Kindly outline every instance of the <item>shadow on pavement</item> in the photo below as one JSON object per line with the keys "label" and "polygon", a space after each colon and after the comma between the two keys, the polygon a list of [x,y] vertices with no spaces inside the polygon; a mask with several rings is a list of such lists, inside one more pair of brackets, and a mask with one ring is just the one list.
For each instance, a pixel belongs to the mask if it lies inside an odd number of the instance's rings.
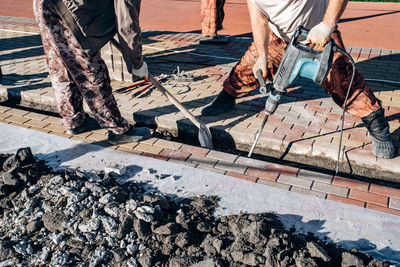
{"label": "shadow on pavement", "polygon": [[[251,43],[251,38],[245,39],[236,39],[225,45],[201,45],[195,42],[188,45],[184,43],[179,47],[168,50],[158,49],[155,44],[155,52],[146,53],[145,57],[149,65],[150,71],[159,74],[160,70],[168,70],[169,66],[180,66],[185,72],[201,70],[210,67],[220,66],[224,70],[220,73],[229,73],[232,68]],[[254,90],[249,96],[243,98],[238,101],[236,110],[232,112],[213,117],[196,116],[203,122],[215,125],[210,127],[213,135],[218,136],[216,143],[221,143],[217,140],[222,140],[233,150],[237,149],[234,139],[228,131],[239,123],[258,115],[263,109],[266,97],[258,94],[258,90]],[[282,104],[304,103],[307,108],[307,101],[326,99],[330,101],[330,96],[320,87],[305,79],[299,79],[283,99]],[[29,84],[47,76],[45,72],[35,75],[11,74],[4,74],[2,84],[7,85],[18,86],[21,80],[29,85],[22,85],[17,88],[13,88],[17,93],[10,96],[15,97],[21,91],[45,88],[51,85],[47,83]],[[400,54],[391,55],[381,56],[359,62],[355,65],[361,73],[366,72],[365,78],[379,79],[386,70],[371,71],[371,68],[377,68],[382,61],[389,61],[398,62]],[[134,121],[153,127],[157,127],[157,116],[149,117],[149,113],[154,112],[160,116],[179,111],[173,105],[168,103],[169,105],[137,112],[133,115]],[[179,136],[191,136],[192,141],[196,144],[198,129],[186,119],[177,120]],[[144,45],[158,43],[157,36],[163,35],[161,43],[166,40],[165,35],[171,35],[172,42],[176,42],[176,32],[154,31],[144,31],[143,35]],[[183,105],[190,108],[200,109],[213,100],[215,96],[208,96],[188,101],[182,101]],[[399,89],[399,86],[374,82],[368,82],[378,97],[380,92],[392,92]],[[27,47],[40,44],[40,36],[17,37],[14,41],[18,43],[17,47]],[[216,74],[222,90],[223,74],[207,72],[194,77],[194,81],[204,80]],[[390,121],[400,120],[400,112],[395,112],[397,107],[391,108],[385,113]],[[286,150],[280,158],[284,159],[295,142],[302,141],[313,137],[309,137],[291,141]],[[347,130],[362,127],[361,121],[345,128]],[[322,120],[327,120],[330,111],[326,114],[320,113]],[[399,129],[392,129],[395,136],[400,134]],[[149,89],[147,93],[138,97],[146,97],[152,93]],[[339,128],[335,129],[326,134],[338,132]],[[317,112],[310,110],[310,114],[314,113],[314,117]],[[1,45],[4,40],[0,40],[0,48],[5,45]],[[384,64],[382,68],[391,68]],[[314,137],[321,136],[317,133]],[[191,88],[191,92],[197,88]],[[44,52],[40,48],[40,53]],[[39,53],[39,48],[35,51]],[[338,108],[335,104],[333,108]],[[20,56],[24,55],[21,51]],[[172,74],[173,67],[170,71]]]}

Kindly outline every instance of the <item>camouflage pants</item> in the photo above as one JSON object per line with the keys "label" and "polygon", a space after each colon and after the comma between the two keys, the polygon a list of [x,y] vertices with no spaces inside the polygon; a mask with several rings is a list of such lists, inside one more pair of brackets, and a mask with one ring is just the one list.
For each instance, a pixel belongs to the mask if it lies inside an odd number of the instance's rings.
{"label": "camouflage pants", "polygon": [[226,0],[201,0],[201,19],[202,35],[205,36],[216,35],[218,30],[222,29],[222,24],[224,17],[224,12],[223,8]]}
{"label": "camouflage pants", "polygon": [[[259,87],[259,85],[252,72],[252,68],[257,60],[257,51],[253,42],[238,64],[233,68],[228,77],[224,82],[223,89],[232,96],[239,97],[245,96],[251,91]],[[322,86],[327,93],[330,94],[335,103],[341,107],[343,107],[346,94],[350,81],[352,73],[352,66],[348,59],[343,55],[339,53],[335,53],[331,70],[328,75]],[[381,102],[374,95],[371,88],[367,85],[361,73],[356,70],[356,72],[348,100],[348,104],[346,110],[349,114],[356,116],[360,118],[367,116],[381,108]],[[268,56],[268,71],[273,77],[276,73],[287,46],[286,42],[280,39],[270,30],[269,33]],[[337,29],[331,36],[339,46],[344,49],[344,45],[340,33]]]}
{"label": "camouflage pants", "polygon": [[112,92],[108,70],[99,52],[90,57],[83,51],[73,35],[58,15],[52,4],[51,0],[33,0],[34,13],[36,20],[39,25],[44,50],[49,69],[49,73],[52,85],[55,91],[55,95],[59,114],[62,116],[64,125],[68,129],[72,129],[78,127],[84,120],[86,115],[83,110],[83,99],[86,101],[94,117],[101,127],[106,128],[116,134],[120,134],[129,130],[129,124],[121,115]]}

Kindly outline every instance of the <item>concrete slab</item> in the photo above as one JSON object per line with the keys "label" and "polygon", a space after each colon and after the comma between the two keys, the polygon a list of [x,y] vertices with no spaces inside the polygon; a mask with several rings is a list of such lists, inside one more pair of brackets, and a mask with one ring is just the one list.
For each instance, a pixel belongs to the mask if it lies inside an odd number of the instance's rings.
{"label": "concrete slab", "polygon": [[[83,171],[103,170],[106,165],[116,163],[127,167],[127,174],[122,179],[131,179],[148,183],[150,187],[172,196],[185,197],[200,195],[219,196],[219,202],[220,206],[216,212],[216,216],[246,212],[251,213],[276,212],[287,228],[295,227],[298,232],[312,232],[321,238],[336,242],[348,249],[356,248],[361,251],[383,260],[389,260],[396,264],[400,264],[400,221],[398,216],[310,196],[293,192],[289,192],[276,188],[185,166],[83,143],[44,133],[0,123],[0,153],[13,153],[19,148],[29,146],[37,157],[44,160],[55,169],[68,168],[79,169]],[[152,173],[171,175],[164,179],[155,179]]]}

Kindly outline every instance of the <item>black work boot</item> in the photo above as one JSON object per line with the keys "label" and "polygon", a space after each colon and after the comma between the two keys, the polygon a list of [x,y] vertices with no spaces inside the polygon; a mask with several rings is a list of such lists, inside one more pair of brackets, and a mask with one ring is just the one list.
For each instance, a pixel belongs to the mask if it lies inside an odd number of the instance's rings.
{"label": "black work boot", "polygon": [[67,129],[66,132],[71,135],[75,135],[86,132],[98,129],[100,128],[99,124],[94,119],[87,115],[83,122],[78,127],[71,129]]}
{"label": "black work boot", "polygon": [[203,116],[214,116],[233,110],[235,107],[236,102],[235,101],[236,98],[230,95],[223,90],[222,90],[214,100],[209,104],[204,107],[201,112]]}
{"label": "black work boot", "polygon": [[392,142],[391,137],[388,121],[384,115],[384,111],[385,110],[381,109],[375,112],[374,112],[367,116],[362,118],[363,122],[367,128],[371,136],[372,144],[372,152],[377,156],[383,158],[394,158],[394,146]]}
{"label": "black work boot", "polygon": [[107,142],[113,145],[116,145],[128,143],[141,141],[150,138],[151,134],[150,128],[146,127],[133,127],[132,125],[130,130],[123,134],[115,134],[110,131],[108,133],[108,137]]}

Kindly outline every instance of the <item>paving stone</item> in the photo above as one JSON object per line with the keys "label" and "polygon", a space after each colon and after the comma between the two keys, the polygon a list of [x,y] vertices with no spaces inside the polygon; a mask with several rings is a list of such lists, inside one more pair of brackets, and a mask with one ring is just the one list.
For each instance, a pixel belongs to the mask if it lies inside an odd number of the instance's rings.
{"label": "paving stone", "polygon": [[184,161],[189,158],[190,154],[186,152],[182,151],[178,151],[165,148],[166,149],[162,149],[162,150],[159,154],[164,157],[166,158],[173,159],[180,161]]}
{"label": "paving stone", "polygon": [[85,137],[89,140],[94,141],[100,141],[107,140],[107,136],[103,134],[92,132],[89,136]]}
{"label": "paving stone", "polygon": [[30,127],[29,129],[37,131],[46,133],[50,133],[51,131],[44,128]]}
{"label": "paving stone", "polygon": [[47,122],[36,120],[34,120],[30,119],[29,121],[25,122],[25,125],[38,128],[43,128],[50,124]]}
{"label": "paving stone", "polygon": [[[49,132],[53,135],[54,135],[70,139],[71,138],[74,136],[66,133],[54,132]],[[91,141],[87,139],[82,138],[84,139],[79,139],[81,140],[85,140],[83,141],[87,143]],[[35,127],[31,127],[28,129],[35,129]]]}
{"label": "paving stone", "polygon": [[47,122],[52,123],[50,124],[55,124],[62,125],[63,123],[62,124],[62,119],[57,117],[53,117],[49,116],[50,117],[46,117],[45,120]]}
{"label": "paving stone", "polygon": [[257,182],[258,183],[273,187],[279,188],[285,190],[289,190],[291,186],[290,185],[276,182],[274,182],[267,180],[262,179],[258,179]]}
{"label": "paving stone", "polygon": [[23,110],[21,109],[11,108],[6,112],[12,115],[20,116],[24,117],[25,115],[29,113],[29,111]]}
{"label": "paving stone", "polygon": [[155,137],[151,138],[141,141],[140,143],[151,145],[152,145],[159,139],[157,138],[153,138]]}
{"label": "paving stone", "polygon": [[312,156],[316,156],[323,157],[336,160],[337,158],[337,151],[338,153],[337,147],[332,145],[331,143],[317,141],[313,143],[312,154]]}
{"label": "paving stone", "polygon": [[215,166],[215,164],[219,161],[217,160],[205,157],[202,157],[194,155],[189,155],[191,156],[187,159],[187,163],[188,162],[192,163],[206,166],[211,167],[211,168]]}
{"label": "paving stone", "polygon": [[350,192],[349,197],[350,198],[371,203],[382,206],[387,207],[389,198],[386,196],[370,193],[354,189],[353,188]]}
{"label": "paving stone", "polygon": [[392,158],[394,159],[387,159],[379,158],[378,156],[376,164],[377,168],[379,168],[383,170],[389,170],[396,173],[400,173],[400,157]]}
{"label": "paving stone", "polygon": [[226,162],[231,162],[233,163],[238,156],[231,154],[218,151],[214,150],[210,150],[208,154],[207,155],[208,158],[210,158],[223,161]]}
{"label": "paving stone", "polygon": [[0,105],[0,113],[4,113],[10,110],[12,108]]}
{"label": "paving stone", "polygon": [[279,173],[274,171],[270,171],[266,170],[258,169],[250,167],[250,168],[247,169],[246,174],[252,176],[254,176],[261,179],[268,180],[275,182],[279,175]]}
{"label": "paving stone", "polygon": [[376,184],[371,184],[370,188],[370,192],[373,193],[381,195],[388,196],[392,198],[400,199],[400,189]]}
{"label": "paving stone", "polygon": [[25,125],[27,124],[16,122],[10,122],[11,125],[23,128],[29,128],[29,126]]}
{"label": "paving stone", "polygon": [[327,195],[326,193],[325,193],[314,191],[307,189],[295,186],[292,186],[290,190],[290,191],[304,194],[314,196],[316,197],[325,199]]}
{"label": "paving stone", "polygon": [[133,149],[135,150],[143,152],[145,152],[158,155],[162,150],[162,148],[153,146],[148,144],[140,143]]}
{"label": "paving stone", "polygon": [[280,174],[295,176],[296,176],[299,170],[298,168],[284,165],[272,163],[270,163],[267,167],[266,171],[270,172],[274,172]]}
{"label": "paving stone", "polygon": [[216,164],[215,168],[216,168],[220,169],[237,173],[244,174],[247,168],[247,166],[239,165],[235,164],[231,162],[220,161]]}
{"label": "paving stone", "polygon": [[9,122],[14,123],[14,122],[17,123],[23,124],[28,121],[30,120],[28,119],[18,115],[12,115],[10,116],[5,118],[4,120]]}
{"label": "paving stone", "polygon": [[254,168],[264,170],[266,169],[269,163],[265,161],[258,160],[246,157],[240,156],[235,160],[235,163],[242,165],[248,166]]}
{"label": "paving stone", "polygon": [[347,187],[352,189],[356,189],[362,191],[368,191],[368,189],[370,185],[368,182],[360,181],[358,180],[341,177],[335,176],[333,180],[332,184],[335,185],[343,187]]}
{"label": "paving stone", "polygon": [[49,116],[43,114],[32,112],[30,112],[28,113],[23,116],[32,120],[42,121],[49,117]]}
{"label": "paving stone", "polygon": [[[131,148],[124,146],[118,146],[116,150],[130,153],[139,155],[143,154],[143,152],[135,150],[132,148]],[[137,143],[136,145],[138,145]]]}
{"label": "paving stone", "polygon": [[312,191],[313,190],[329,194],[337,195],[343,197],[347,197],[349,190],[348,188],[342,187],[337,186],[324,183],[320,182],[314,182],[312,187]]}
{"label": "paving stone", "polygon": [[12,116],[11,114],[4,113],[0,113],[0,120],[4,121],[8,118]]}
{"label": "paving stone", "polygon": [[292,176],[283,174],[282,174],[278,176],[277,182],[286,184],[291,185],[297,186],[303,188],[310,189],[313,181],[305,179]]}
{"label": "paving stone", "polygon": [[150,157],[156,159],[162,160],[164,161],[168,161],[168,158],[164,157],[160,155],[152,154],[147,152],[143,152],[141,155],[146,157]]}
{"label": "paving stone", "polygon": [[333,178],[333,176],[329,174],[325,174],[307,170],[302,169],[300,170],[299,171],[298,176],[299,178],[303,178],[313,180],[324,183],[330,184]]}
{"label": "paving stone", "polygon": [[392,198],[390,198],[389,203],[389,208],[396,209],[394,210],[399,210],[400,212],[400,199]]}
{"label": "paving stone", "polygon": [[257,180],[257,178],[252,176],[241,174],[229,171],[226,174],[226,175],[241,179],[253,182],[256,182]]}
{"label": "paving stone", "polygon": [[163,148],[167,148],[173,150],[179,150],[182,146],[182,144],[177,142],[165,140],[166,139],[159,139],[153,144],[156,146],[162,147]]}
{"label": "paving stone", "polygon": [[181,151],[196,155],[201,156],[206,156],[209,152],[211,150],[204,148],[188,145],[183,145],[181,149]]}

